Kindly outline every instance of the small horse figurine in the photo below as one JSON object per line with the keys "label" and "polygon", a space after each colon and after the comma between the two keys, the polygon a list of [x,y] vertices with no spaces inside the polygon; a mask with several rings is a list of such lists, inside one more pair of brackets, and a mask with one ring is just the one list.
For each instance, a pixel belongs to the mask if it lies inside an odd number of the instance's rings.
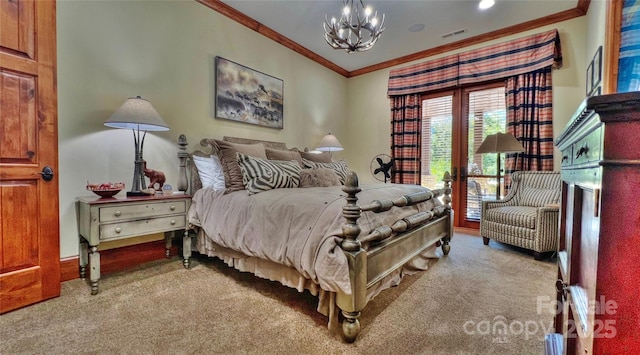
{"label": "small horse figurine", "polygon": [[[144,175],[150,179],[149,186],[150,187],[155,189],[156,191],[161,190],[166,180],[164,173],[152,169],[148,169],[146,165],[146,161],[145,160],[143,164],[144,168]],[[156,188],[155,184],[159,184],[158,188]]]}

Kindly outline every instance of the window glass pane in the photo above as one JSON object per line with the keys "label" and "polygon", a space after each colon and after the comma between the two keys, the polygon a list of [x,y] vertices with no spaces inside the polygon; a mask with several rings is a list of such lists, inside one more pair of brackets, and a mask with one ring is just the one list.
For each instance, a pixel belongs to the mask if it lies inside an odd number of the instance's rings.
{"label": "window glass pane", "polygon": [[424,100],[422,104],[422,147],[421,170],[422,174],[421,185],[432,189],[445,187],[442,181],[443,176],[446,171],[451,171],[452,124],[452,106],[453,96],[444,96]]}
{"label": "window glass pane", "polygon": [[[475,152],[487,136],[500,132],[505,132],[506,126],[505,87],[497,87],[489,89],[470,92],[468,98],[468,123],[469,127],[468,142],[468,170],[467,215],[470,219],[479,218],[479,206],[475,202],[481,199],[488,199],[495,198],[498,183],[495,178],[489,177],[497,175],[497,153],[475,154]],[[500,154],[502,170],[504,167],[504,154]]]}

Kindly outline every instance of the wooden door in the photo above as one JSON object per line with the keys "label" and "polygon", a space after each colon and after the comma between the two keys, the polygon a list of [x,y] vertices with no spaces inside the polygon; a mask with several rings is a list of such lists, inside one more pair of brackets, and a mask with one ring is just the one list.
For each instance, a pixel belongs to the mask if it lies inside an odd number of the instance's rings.
{"label": "wooden door", "polygon": [[[5,312],[60,295],[59,203],[58,198],[56,55],[56,5],[54,0],[0,0],[0,314]],[[52,174],[40,174],[48,168]]]}

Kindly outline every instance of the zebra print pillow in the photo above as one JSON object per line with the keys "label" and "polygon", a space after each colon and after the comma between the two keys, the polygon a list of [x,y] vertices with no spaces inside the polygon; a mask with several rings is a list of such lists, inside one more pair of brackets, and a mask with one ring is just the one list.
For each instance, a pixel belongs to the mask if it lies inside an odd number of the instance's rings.
{"label": "zebra print pillow", "polygon": [[303,158],[303,164],[305,168],[309,168],[313,169],[318,168],[326,168],[333,169],[336,174],[337,174],[341,184],[344,185],[347,175],[349,171],[349,167],[344,160],[341,160],[328,163],[324,163],[316,162]]}
{"label": "zebra print pillow", "polygon": [[245,187],[249,195],[255,194],[277,188],[298,188],[300,180],[300,172],[301,168],[298,162],[294,161],[284,161],[266,160],[249,156],[241,153],[236,153],[237,160],[241,170]]}

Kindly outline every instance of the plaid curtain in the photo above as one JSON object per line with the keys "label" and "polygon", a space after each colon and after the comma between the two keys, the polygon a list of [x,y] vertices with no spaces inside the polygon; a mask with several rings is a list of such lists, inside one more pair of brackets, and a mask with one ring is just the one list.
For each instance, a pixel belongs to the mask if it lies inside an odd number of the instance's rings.
{"label": "plaid curtain", "polygon": [[552,79],[551,66],[543,69],[532,72],[507,78],[506,91],[507,121],[507,132],[513,134],[523,146],[525,151],[523,153],[507,154],[505,172],[505,191],[510,187],[510,173],[521,170],[548,171],[553,170],[553,133],[552,110]]}
{"label": "plaid curtain", "polygon": [[392,127],[391,138],[391,155],[395,163],[395,172],[392,178],[392,182],[404,184],[420,184],[421,180],[420,164],[421,160],[421,118],[422,114],[421,105],[421,94],[410,94],[403,96],[395,96],[391,97],[391,123]]}

